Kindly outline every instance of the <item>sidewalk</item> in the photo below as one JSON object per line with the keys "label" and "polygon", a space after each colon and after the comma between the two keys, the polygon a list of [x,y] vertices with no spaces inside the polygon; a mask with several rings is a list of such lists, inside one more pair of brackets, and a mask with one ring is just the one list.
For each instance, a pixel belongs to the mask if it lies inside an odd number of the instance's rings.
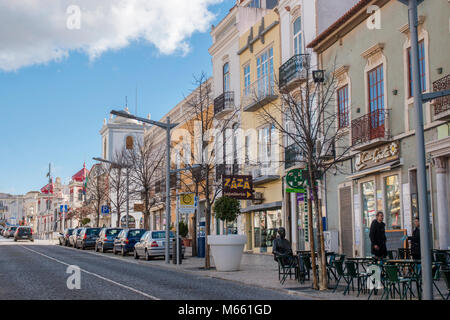
{"label": "sidewalk", "polygon": [[191,248],[187,247],[185,254],[185,258],[180,266],[172,264],[167,265],[164,260],[151,260],[152,266],[157,266],[163,268],[168,268],[187,273],[243,283],[249,285],[280,291],[286,293],[300,296],[309,299],[332,300],[362,300],[367,299],[367,295],[362,295],[357,298],[357,293],[350,292],[350,295],[342,295],[344,287],[339,286],[338,290],[333,294],[332,290],[324,291],[319,291],[311,289],[312,281],[306,281],[303,285],[293,279],[288,278],[282,286],[278,279],[278,265],[274,260],[272,255],[265,255],[244,253],[241,264],[241,270],[234,272],[219,272],[214,269],[214,262],[211,256],[211,270],[204,270],[204,258],[191,257]]}

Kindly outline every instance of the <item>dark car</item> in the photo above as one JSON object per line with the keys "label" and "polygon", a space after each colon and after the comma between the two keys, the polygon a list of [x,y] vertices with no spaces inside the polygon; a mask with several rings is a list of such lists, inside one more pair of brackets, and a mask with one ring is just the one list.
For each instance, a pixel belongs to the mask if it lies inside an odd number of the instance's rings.
{"label": "dark car", "polygon": [[17,227],[15,226],[11,226],[6,229],[4,237],[7,238],[13,237],[15,232],[17,229]]}
{"label": "dark car", "polygon": [[14,233],[14,241],[23,240],[29,240],[33,242],[34,241],[32,232],[32,228],[28,226],[19,226],[21,227],[17,227],[15,232]]}
{"label": "dark car", "polygon": [[99,234],[102,229],[103,228],[82,228],[82,229],[76,241],[76,248],[84,250],[85,249],[91,247],[91,248],[95,247],[96,242],[98,238]]}
{"label": "dark car", "polygon": [[79,234],[83,228],[75,228],[72,233],[69,237],[69,243],[68,245],[73,247],[74,249],[76,246],[77,236],[78,238]]}
{"label": "dark car", "polygon": [[123,229],[121,228],[103,228],[100,233],[95,245],[95,250],[96,252],[100,251],[103,253],[107,252],[108,250],[112,250],[114,245],[114,241],[115,239]]}
{"label": "dark car", "polygon": [[[166,237],[165,239],[166,231],[147,231],[135,245],[134,252],[134,258],[137,259],[144,256],[147,261],[154,257],[161,256],[165,256],[165,247]],[[170,232],[170,238],[169,253],[171,257],[173,250],[173,244],[175,237],[174,232]],[[180,237],[181,254],[181,258],[184,259],[185,248]]]}
{"label": "dark car", "polygon": [[129,252],[133,252],[135,243],[139,241],[142,236],[146,231],[145,229],[123,229],[114,241],[112,252],[116,255],[119,251],[125,257]]}
{"label": "dark car", "polygon": [[74,229],[72,228],[66,228],[63,233],[59,233],[58,237],[59,243],[60,245],[64,246],[68,246],[69,244],[69,238],[72,233]]}

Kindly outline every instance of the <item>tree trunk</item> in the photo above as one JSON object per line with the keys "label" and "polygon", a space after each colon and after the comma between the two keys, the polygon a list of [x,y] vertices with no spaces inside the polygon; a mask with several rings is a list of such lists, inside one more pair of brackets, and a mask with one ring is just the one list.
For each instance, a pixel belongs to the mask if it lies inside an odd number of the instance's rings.
{"label": "tree trunk", "polygon": [[310,245],[311,259],[312,272],[313,282],[313,287],[316,291],[317,290],[319,289],[318,285],[316,268],[315,249],[315,243],[313,229],[312,207],[312,203],[310,195],[310,191],[308,188],[307,193],[308,201],[307,199],[308,207],[308,228]]}
{"label": "tree trunk", "polygon": [[320,263],[320,290],[327,290],[328,286],[327,279],[328,281],[326,266],[326,255],[324,245],[323,225],[322,220],[321,207],[319,203],[317,188],[313,187],[314,202],[317,212],[317,224],[318,240],[319,242],[317,246],[318,248],[318,255]]}
{"label": "tree trunk", "polygon": [[121,213],[120,206],[116,206],[117,216],[117,225],[115,225],[119,228],[120,227],[120,223]]}
{"label": "tree trunk", "polygon": [[[197,207],[194,213],[193,222],[193,230],[192,249],[192,256],[195,257],[198,255],[197,250],[197,222],[198,208],[199,204],[197,199]],[[198,200],[198,183],[196,183],[195,190],[195,195],[197,198]]]}

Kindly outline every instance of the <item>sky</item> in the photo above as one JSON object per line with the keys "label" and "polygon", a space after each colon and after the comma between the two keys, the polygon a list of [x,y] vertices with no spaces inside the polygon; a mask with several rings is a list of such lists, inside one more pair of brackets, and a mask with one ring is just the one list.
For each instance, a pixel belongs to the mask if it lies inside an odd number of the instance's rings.
{"label": "sky", "polygon": [[150,112],[152,119],[159,119],[194,89],[193,76],[205,71],[210,76],[212,72],[211,58],[207,49],[213,44],[209,33],[212,24],[216,25],[227,13],[234,4],[234,0],[65,0],[0,0],[0,193],[23,194],[29,191],[39,191],[47,182],[46,173],[51,162],[53,177],[61,177],[63,183],[68,183],[72,175],[82,168],[84,161],[89,169],[95,162],[92,157],[101,156],[101,137],[99,133],[104,119],[109,117],[110,110],[124,108],[126,95],[130,112],[135,113],[137,101],[137,116],[146,117]]}

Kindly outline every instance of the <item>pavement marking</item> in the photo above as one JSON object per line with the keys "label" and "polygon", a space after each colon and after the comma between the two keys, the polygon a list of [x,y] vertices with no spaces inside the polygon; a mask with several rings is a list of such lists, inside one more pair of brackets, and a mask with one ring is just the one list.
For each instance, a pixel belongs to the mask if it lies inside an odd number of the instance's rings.
{"label": "pavement marking", "polygon": [[[104,277],[95,273],[90,272],[86,270],[80,268],[80,271],[96,277],[103,280],[129,290],[144,296],[152,300],[162,300],[158,298],[150,295],[146,293],[133,288],[122,284],[112,280]],[[49,256],[34,250],[21,246],[23,248],[27,250],[35,253],[54,261],[67,266],[71,266],[68,264],[55,258]]]}

